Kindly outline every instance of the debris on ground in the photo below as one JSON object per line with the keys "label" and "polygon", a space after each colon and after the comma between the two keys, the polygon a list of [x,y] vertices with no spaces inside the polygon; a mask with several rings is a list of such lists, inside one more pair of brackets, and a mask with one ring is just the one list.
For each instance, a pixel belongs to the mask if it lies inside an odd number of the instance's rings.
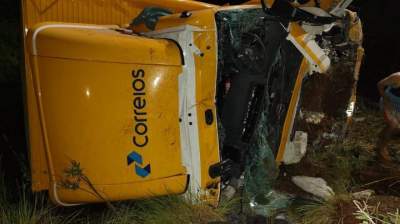
{"label": "debris on ground", "polygon": [[368,190],[363,190],[358,192],[352,193],[352,197],[355,199],[359,200],[364,199],[368,199],[373,195],[375,194],[375,191],[370,189],[366,189]]}
{"label": "debris on ground", "polygon": [[[397,157],[400,153],[400,138],[394,139],[389,146],[394,162],[389,165],[383,165],[377,160],[376,151],[376,144],[379,132],[384,128],[384,122],[382,114],[374,108],[365,107],[361,100],[355,114],[354,119],[345,136],[338,141],[327,142],[323,145],[315,145],[311,143],[307,146],[307,154],[299,163],[282,166],[275,188],[295,198],[288,208],[291,212],[291,220],[295,223],[318,223],[322,224],[339,223],[347,224],[370,223],[400,223],[400,161]],[[316,182],[324,189],[326,184],[335,193],[323,200],[316,199],[314,195],[320,190],[311,189]],[[303,180],[297,185],[293,183],[291,179],[295,179],[307,177],[312,183]],[[322,193],[319,197],[324,197]]]}
{"label": "debris on ground", "polygon": [[258,215],[261,215],[267,217],[272,217],[277,211],[285,209],[289,207],[291,203],[291,197],[288,195],[279,192],[277,191],[273,190],[268,193],[269,194],[263,195],[259,195],[259,197],[255,198],[253,198],[250,202],[250,207],[252,212]]}
{"label": "debris on ground", "polygon": [[292,177],[292,182],[297,186],[303,190],[307,192],[325,200],[327,200],[334,196],[335,194],[331,187],[328,186],[326,181],[324,179],[320,178],[303,176],[296,176]]}
{"label": "debris on ground", "polygon": [[283,163],[287,165],[294,164],[300,162],[303,157],[305,156],[307,148],[307,133],[299,131],[298,130],[295,134],[294,140],[289,142],[286,147],[286,149],[283,158]]}

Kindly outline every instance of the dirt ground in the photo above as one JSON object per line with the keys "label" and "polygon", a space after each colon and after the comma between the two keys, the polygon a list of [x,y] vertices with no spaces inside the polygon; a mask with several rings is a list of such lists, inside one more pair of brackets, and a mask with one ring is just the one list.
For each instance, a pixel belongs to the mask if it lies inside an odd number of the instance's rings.
{"label": "dirt ground", "polygon": [[305,192],[291,182],[291,176],[301,176],[320,177],[326,180],[329,186],[331,186],[337,195],[349,195],[348,200],[340,201],[335,204],[336,208],[336,215],[340,223],[361,223],[355,218],[355,213],[359,210],[354,203],[353,193],[365,190],[372,190],[375,192],[372,196],[357,200],[368,205],[368,208],[375,209],[373,214],[381,214],[396,213],[400,208],[400,136],[395,136],[390,145],[390,149],[393,162],[389,164],[383,164],[377,159],[376,152],[376,144],[380,131],[384,128],[385,124],[381,112],[376,108],[366,107],[361,101],[360,106],[358,106],[350,127],[345,138],[338,138],[325,145],[309,145],[306,157],[298,164],[282,167],[282,171],[277,183],[276,188],[284,192],[304,198],[314,198],[311,194]]}

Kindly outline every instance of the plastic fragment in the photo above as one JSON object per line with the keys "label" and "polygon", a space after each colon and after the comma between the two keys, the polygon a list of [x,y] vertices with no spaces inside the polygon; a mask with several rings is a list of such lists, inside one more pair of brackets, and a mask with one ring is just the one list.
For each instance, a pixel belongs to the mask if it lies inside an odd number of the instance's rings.
{"label": "plastic fragment", "polygon": [[293,164],[299,163],[304,156],[305,156],[307,148],[307,140],[308,136],[306,132],[296,131],[294,141],[292,141],[287,144],[283,159],[284,164],[288,165]]}
{"label": "plastic fragment", "polygon": [[296,185],[303,190],[307,192],[323,199],[326,200],[330,199],[331,197],[335,195],[335,194],[331,187],[328,186],[326,181],[324,179],[320,178],[311,177],[303,176],[295,176],[293,177],[292,178],[292,182]]}

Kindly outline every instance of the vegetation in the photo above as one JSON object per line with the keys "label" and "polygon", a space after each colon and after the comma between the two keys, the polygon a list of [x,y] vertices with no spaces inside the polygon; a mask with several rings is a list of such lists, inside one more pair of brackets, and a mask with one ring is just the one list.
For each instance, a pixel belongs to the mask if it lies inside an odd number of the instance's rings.
{"label": "vegetation", "polygon": [[[294,170],[304,170],[302,175],[320,176],[325,179],[332,188],[336,194],[328,200],[304,200],[300,203],[294,203],[290,211],[291,216],[297,223],[312,224],[360,223],[365,224],[400,224],[400,201],[399,194],[395,190],[389,191],[389,186],[395,187],[400,181],[400,168],[393,163],[393,167],[384,167],[376,158],[375,148],[378,134],[382,130],[384,122],[382,117],[377,110],[372,110],[365,107],[360,107],[357,113],[352,126],[346,138],[322,148],[313,149],[309,151],[307,156]],[[398,158],[400,145],[397,139],[391,145],[394,159]],[[365,196],[359,198],[353,193],[361,191],[371,189],[379,193]],[[371,174],[377,173],[377,176],[372,175],[373,180],[365,176]]]}
{"label": "vegetation", "polygon": [[[112,203],[113,210],[105,204],[65,208],[55,207],[44,194],[32,194],[30,190],[29,171],[26,160],[21,161],[22,176],[19,189],[10,188],[5,179],[0,163],[0,224],[127,224],[190,223],[216,223],[225,221],[236,205],[236,201],[222,202],[218,208],[211,207],[195,198],[186,198],[182,196],[171,196],[135,202]],[[336,195],[327,201],[319,200],[304,200],[294,203],[291,209],[291,217],[298,223],[310,224],[357,223],[369,224],[388,223],[400,224],[400,204],[394,209],[382,209],[383,201],[375,198],[355,198],[352,193],[372,186],[372,182],[363,183],[358,180],[354,174],[374,163],[374,150],[376,139],[383,123],[382,116],[377,111],[369,110],[362,110],[356,115],[360,122],[355,122],[348,138],[338,144],[332,144],[327,148],[311,151],[305,161],[312,165],[313,170],[321,171],[321,175],[335,191]],[[20,28],[17,1],[7,1],[3,4],[2,17],[0,24],[0,80],[0,84],[20,88],[21,51]],[[71,177],[77,177],[81,181],[90,182],[87,177],[83,175],[76,169],[77,173],[71,172]],[[25,149],[14,149],[13,153],[25,153]],[[395,148],[400,146],[399,142],[395,142],[391,147]],[[392,183],[400,180],[400,178],[391,178]],[[5,138],[4,133],[0,133],[1,137]],[[310,171],[309,167],[301,170]],[[373,182],[384,182],[379,179]],[[0,126],[2,132],[2,122]]]}
{"label": "vegetation", "polygon": [[199,224],[224,221],[226,216],[230,211],[233,202],[223,202],[218,208],[214,208],[196,199],[179,196],[170,196],[135,202],[125,202],[117,203],[112,206],[116,209],[111,209],[107,206],[101,205],[90,205],[82,207],[66,208],[58,208],[51,204],[46,196],[41,194],[30,194],[22,191],[16,201],[10,200],[8,192],[4,185],[0,185],[0,224],[101,224],[163,224],[188,223]]}
{"label": "vegetation", "polygon": [[340,223],[340,220],[343,220],[343,214],[339,215],[338,212],[338,207],[342,207],[348,204],[351,200],[351,196],[344,194],[346,195],[336,195],[332,198],[326,201],[313,201],[307,202],[295,208],[292,214],[291,214],[297,222],[295,223],[312,224],[329,224]]}
{"label": "vegetation", "polygon": [[400,224],[400,212],[398,208],[395,212],[393,212],[383,213],[379,212],[379,205],[373,206],[368,205],[368,201],[362,201],[362,202],[355,200],[353,202],[357,209],[357,210],[354,214],[359,221],[363,224],[375,224],[379,223],[386,224]]}
{"label": "vegetation", "polygon": [[[9,181],[15,181],[4,177],[4,164],[0,166],[0,224],[106,224],[132,224],[183,223],[206,223],[223,221],[233,205],[233,201],[223,203],[217,208],[213,208],[194,198],[186,198],[182,196],[171,196],[137,202],[124,202],[112,204],[113,209],[106,205],[92,205],[69,208],[60,208],[53,205],[45,194],[32,194],[30,190],[28,162],[25,158],[26,148],[17,148],[6,140],[7,147],[6,151],[0,150],[0,157],[7,153],[9,157],[16,157],[21,162],[17,165],[21,170],[22,177],[19,181],[18,187],[10,186]],[[22,85],[20,77],[21,63],[21,33],[18,1],[6,1],[1,5],[0,36],[0,85],[20,89]],[[2,130],[7,128],[0,119],[0,143],[9,135],[8,130]],[[71,176],[78,176],[80,181],[90,182],[87,177],[78,173],[70,173]],[[17,101],[23,101],[17,96],[8,96]],[[24,117],[19,117],[22,122]]]}
{"label": "vegetation", "polygon": [[[21,159],[21,167],[23,171],[23,177],[20,182],[20,190],[8,189],[4,176],[0,171],[0,224],[164,224],[189,223],[194,224],[217,223],[225,221],[228,214],[232,213],[232,209],[236,209],[238,200],[222,201],[217,208],[212,207],[199,199],[197,196],[188,195],[182,196],[174,195],[139,201],[132,202],[121,202],[113,204],[100,196],[106,202],[101,204],[80,206],[67,208],[57,207],[49,201],[47,194],[39,193],[32,193],[30,189],[28,163]],[[78,162],[72,160],[70,169],[66,170],[66,176],[74,178],[92,186],[90,180],[82,171]]]}

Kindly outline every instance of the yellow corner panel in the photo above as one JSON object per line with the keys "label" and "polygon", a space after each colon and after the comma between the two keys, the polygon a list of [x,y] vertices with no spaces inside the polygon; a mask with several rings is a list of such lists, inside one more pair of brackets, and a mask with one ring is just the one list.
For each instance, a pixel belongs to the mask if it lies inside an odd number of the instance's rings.
{"label": "yellow corner panel", "polygon": [[130,23],[132,19],[138,15],[144,7],[149,7],[151,6],[167,8],[175,12],[180,12],[190,10],[197,10],[215,7],[214,5],[188,0],[106,0],[22,0],[24,23],[25,28],[31,28],[36,24],[40,22],[46,22],[50,21],[57,22],[82,23],[95,24],[126,24]]}
{"label": "yellow corner panel", "polygon": [[[106,29],[92,29],[85,27],[59,27],[57,23],[46,23],[37,27],[28,35],[30,55],[29,64],[33,71],[28,73],[27,85],[29,90],[28,99],[30,122],[32,166],[34,190],[42,190],[47,188],[52,191],[72,184],[67,171],[71,168],[71,163],[76,162],[94,186],[113,185],[126,185],[140,183],[158,183],[167,185],[167,190],[151,187],[139,191],[135,188],[125,191],[116,191],[109,197],[128,199],[133,195],[140,197],[149,195],[148,191],[156,195],[163,195],[171,187],[172,192],[183,192],[186,187],[186,182],[178,187],[169,183],[169,177],[180,176],[186,180],[185,170],[181,162],[181,153],[179,124],[178,77],[182,72],[180,51],[174,42],[166,40],[147,39],[133,35],[121,34],[117,31]],[[77,194],[76,201],[94,200]],[[44,29],[48,25],[55,25],[55,27]],[[45,176],[50,176],[50,186]]]}

